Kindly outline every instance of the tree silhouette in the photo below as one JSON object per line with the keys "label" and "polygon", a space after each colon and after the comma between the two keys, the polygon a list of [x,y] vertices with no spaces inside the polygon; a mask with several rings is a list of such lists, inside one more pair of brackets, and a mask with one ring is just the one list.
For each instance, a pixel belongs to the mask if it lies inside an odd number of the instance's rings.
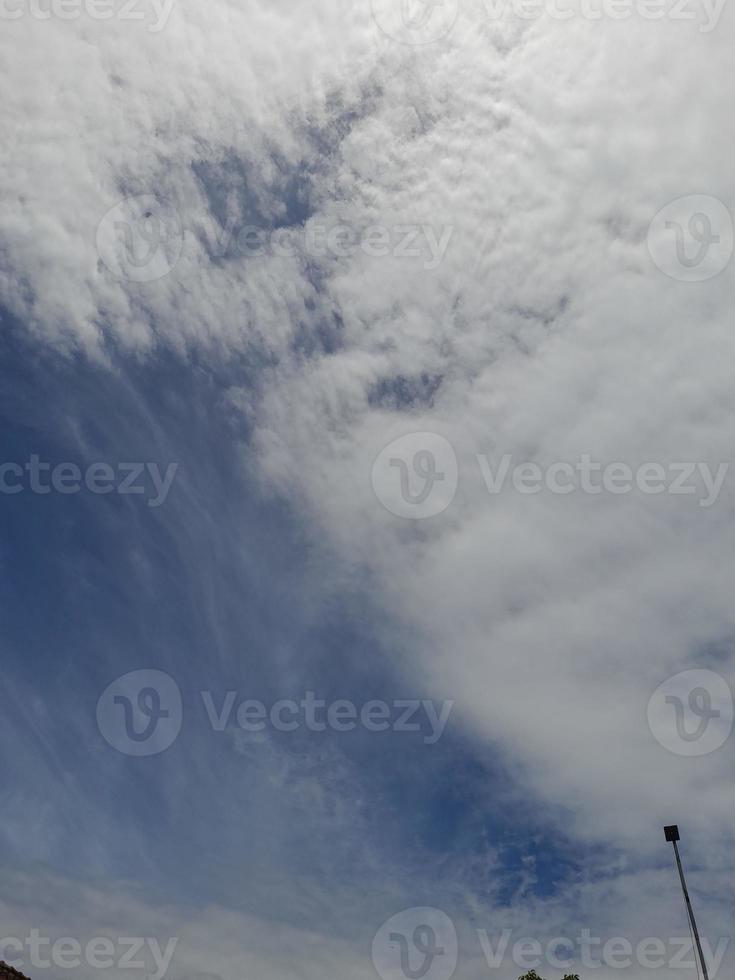
{"label": "tree silhouette", "polygon": [[[522,976],[517,979],[519,980],[544,980],[538,974],[535,970],[530,970],[529,972]],[[579,976],[575,974],[566,974],[563,978],[563,980],[580,980]]]}

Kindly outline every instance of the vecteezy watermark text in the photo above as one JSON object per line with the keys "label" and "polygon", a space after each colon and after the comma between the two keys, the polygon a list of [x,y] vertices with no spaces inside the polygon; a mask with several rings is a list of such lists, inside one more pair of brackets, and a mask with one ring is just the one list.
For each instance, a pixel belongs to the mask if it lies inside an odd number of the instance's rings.
{"label": "vecteezy watermark text", "polygon": [[327,224],[311,221],[303,226],[266,228],[255,225],[239,226],[230,220],[224,227],[208,219],[200,228],[213,257],[221,257],[234,249],[244,257],[271,254],[284,258],[303,256],[321,258],[349,258],[360,252],[371,258],[393,257],[421,260],[422,269],[432,271],[438,268],[445,256],[455,228],[449,225],[436,228],[432,225],[408,223],[389,225],[375,224],[363,227],[341,222]]}
{"label": "vecteezy watermark text", "polygon": [[98,21],[114,20],[131,22],[152,21],[146,30],[151,33],[157,33],[163,30],[168,21],[176,0],[0,0],[0,20],[17,20],[24,18],[40,21],[54,19],[73,21],[84,17]]}
{"label": "vecteezy watermark text", "polygon": [[[269,703],[240,695],[235,689],[217,693],[204,689],[198,695],[207,721],[214,732],[237,731],[256,734],[268,729],[289,734],[300,729],[315,733],[333,732],[348,733],[360,729],[373,733],[388,732],[417,734],[427,746],[437,743],[445,731],[454,702],[450,700],[438,702],[428,699],[371,699],[360,703],[347,699],[327,700],[308,690],[300,699],[282,698]],[[110,683],[98,700],[96,713],[99,730],[108,743],[123,754],[135,756],[155,755],[167,750],[176,740],[183,725],[183,700],[177,682],[161,670],[143,669],[126,674]]]}
{"label": "vecteezy watermark text", "polygon": [[574,462],[556,461],[544,466],[535,462],[515,461],[512,454],[504,454],[496,464],[486,455],[478,454],[476,458],[487,490],[492,494],[499,494],[509,485],[520,494],[535,495],[544,490],[557,495],[566,495],[577,492],[592,495],[608,494],[623,495],[636,491],[646,495],[698,495],[697,502],[700,507],[708,508],[717,501],[730,466],[730,462],[720,462],[714,472],[708,463],[700,462],[645,462],[635,467],[621,461],[605,462],[593,459],[590,454],[583,454]]}
{"label": "vecteezy watermark text", "polygon": [[[510,491],[529,497],[544,493],[562,496],[578,493],[591,496],[640,494],[646,496],[670,495],[694,497],[699,508],[709,508],[716,503],[722,491],[731,464],[728,460],[713,465],[703,461],[643,461],[634,466],[624,461],[602,461],[584,452],[575,460],[556,460],[541,462],[518,459],[510,452],[499,456],[473,455],[487,493],[496,496]],[[436,433],[422,431],[404,435],[392,441],[375,458],[371,473],[372,486],[377,499],[395,516],[416,520],[435,516],[446,510],[453,501],[459,486],[459,464],[453,447],[446,438]]]}
{"label": "vecteezy watermark text", "polygon": [[83,965],[96,970],[115,969],[145,970],[149,980],[161,980],[167,973],[179,938],[169,938],[164,948],[156,937],[95,937],[83,942],[76,938],[67,936],[54,939],[43,936],[38,928],[32,928],[24,938],[10,937],[0,938],[0,959],[18,971],[30,967],[36,970],[54,969],[63,970],[77,970]]}
{"label": "vecteezy watermark text", "polygon": [[325,260],[350,258],[360,253],[370,259],[391,258],[416,262],[426,271],[436,271],[446,255],[455,229],[451,225],[435,226],[425,223],[406,223],[361,225],[344,222],[318,222],[311,219],[304,224],[289,226],[242,224],[230,216],[223,225],[208,213],[193,217],[186,228],[176,208],[171,203],[147,194],[127,198],[119,202],[104,215],[97,228],[96,239],[98,253],[102,262],[116,278],[139,283],[147,283],[162,279],[175,268],[187,243],[195,239],[213,260],[268,256]]}
{"label": "vecteezy watermark text", "polygon": [[247,732],[260,732],[269,727],[281,732],[293,732],[300,728],[313,732],[324,732],[328,729],[337,732],[350,732],[360,728],[370,732],[424,732],[423,738],[424,744],[435,744],[444,732],[454,701],[443,701],[437,706],[434,701],[426,699],[396,699],[389,701],[373,699],[359,705],[348,699],[337,699],[330,702],[316,697],[315,692],[307,691],[301,700],[281,699],[268,706],[264,702],[252,699],[239,700],[237,691],[228,691],[217,707],[212,691],[204,691],[201,695],[211,727],[218,732],[225,731],[234,720],[235,727]]}
{"label": "vecteezy watermark text", "polygon": [[[700,32],[708,33],[716,28],[725,5],[725,0],[482,0],[484,19],[495,22],[512,18],[529,21],[546,17],[558,21],[580,18],[590,21],[611,20],[624,21],[634,17],[649,21],[668,20],[698,22]],[[373,17],[377,26],[385,36],[405,44],[422,45],[441,41],[453,31],[460,12],[459,0],[371,0]]]}
{"label": "vecteezy watermark text", "polygon": [[[578,964],[585,969],[629,969],[635,965],[644,969],[679,968],[693,970],[695,966],[693,940],[689,937],[645,937],[635,942],[621,935],[605,938],[593,935],[590,929],[583,928],[577,937],[557,936],[543,942],[535,937],[523,936],[514,941],[514,930],[506,928],[493,940],[486,929],[477,929],[477,935],[489,969],[496,969],[509,959],[522,970],[539,969],[543,964],[554,969],[566,970]],[[711,968],[710,974],[714,979],[730,943],[730,938],[719,938],[714,950],[705,936],[701,941]]]}
{"label": "vecteezy watermark text", "polygon": [[577,16],[589,21],[610,20],[627,20],[633,17],[654,21],[665,19],[676,21],[698,21],[700,33],[709,33],[717,27],[726,0],[483,0],[486,14],[489,20],[499,20],[512,16],[524,20],[537,20],[544,17],[563,22]]}
{"label": "vecteezy watermark text", "polygon": [[[694,970],[695,965],[694,945],[691,936],[662,938],[649,936],[635,940],[620,936],[607,937],[595,936],[589,928],[582,928],[576,937],[558,935],[544,940],[506,928],[494,936],[486,929],[477,928],[476,953],[481,949],[490,974],[511,963],[522,972],[546,967],[570,973],[578,964],[587,971],[602,968],[628,970],[634,966],[649,970],[678,969]],[[384,980],[393,980],[401,975],[408,980],[450,980],[456,969],[459,956],[459,944],[455,925],[444,911],[430,907],[415,907],[394,914],[381,925],[375,934],[372,945],[372,960],[378,975]],[[702,937],[702,943],[713,980],[719,970],[730,943],[730,938],[721,937],[713,947],[707,937]]]}
{"label": "vecteezy watermark text", "polygon": [[165,503],[178,468],[178,463],[169,463],[164,473],[156,462],[119,462],[114,465],[106,462],[94,462],[83,468],[72,462],[50,463],[33,454],[26,463],[12,462],[0,462],[0,494],[11,495],[28,492],[40,495],[55,493],[63,495],[73,495],[85,490],[93,494],[102,495],[110,494],[147,496],[148,507],[156,508]]}

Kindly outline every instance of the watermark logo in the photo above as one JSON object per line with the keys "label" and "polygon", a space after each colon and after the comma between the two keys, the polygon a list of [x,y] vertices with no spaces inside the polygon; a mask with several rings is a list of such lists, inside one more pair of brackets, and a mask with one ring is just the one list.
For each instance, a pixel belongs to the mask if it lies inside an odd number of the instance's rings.
{"label": "watermark logo", "polygon": [[[441,739],[447,727],[454,704],[452,700],[435,701],[427,698],[396,698],[390,701],[371,699],[360,703],[342,698],[333,700],[317,697],[315,691],[306,691],[302,698],[280,698],[268,704],[232,689],[219,693],[209,690],[200,690],[201,705],[211,730],[216,733],[234,732],[258,734],[268,730],[281,733],[306,732],[320,734],[328,732],[342,734],[360,730],[371,733],[391,732],[420,738],[424,745],[434,745]],[[181,731],[183,720],[181,692],[175,680],[162,671],[147,669],[126,674],[109,685],[98,700],[97,719],[102,736],[114,748],[125,755],[144,756],[159,754],[171,746]]]}
{"label": "watermark logo", "polygon": [[704,669],[692,669],[677,674],[661,684],[649,700],[647,711],[649,728],[658,742],[672,753],[683,756],[701,756],[716,751],[726,742],[732,731],[735,714],[732,692],[726,680],[715,672]]}
{"label": "watermark logo", "polygon": [[710,279],[724,270],[732,257],[734,240],[732,216],[724,204],[717,198],[705,195],[688,195],[670,202],[658,212],[651,222],[648,233],[648,246],[651,257],[658,268],[670,278],[685,282],[700,282]]}
{"label": "watermark logo", "polygon": [[458,956],[457,934],[452,920],[441,910],[430,907],[416,907],[398,913],[387,920],[376,933],[372,946],[372,961],[377,972],[383,980],[450,980],[456,969]]}
{"label": "watermark logo", "polygon": [[[501,456],[477,453],[475,457],[479,475],[488,493],[493,496],[514,492],[526,497],[547,493],[562,496],[578,493],[595,496],[604,495],[620,496],[636,493],[646,496],[688,496],[702,509],[710,508],[719,501],[731,465],[730,461],[722,461],[716,464],[702,461],[643,461],[634,466],[621,460],[606,462],[583,452],[576,460],[546,460],[539,462],[515,458],[511,452]],[[371,479],[376,497],[385,508],[398,517],[416,519],[433,517],[447,509],[456,495],[459,471],[456,454],[448,441],[435,433],[420,432],[399,437],[381,451],[373,465]],[[462,476],[471,477],[471,471],[465,468]]]}
{"label": "watermark logo", "polygon": [[396,516],[418,520],[436,516],[448,508],[456,495],[458,484],[458,462],[453,447],[442,435],[429,432],[418,432],[399,437],[382,450],[374,462],[371,477],[373,489],[378,499],[388,511]]}
{"label": "watermark logo", "polygon": [[417,45],[432,43],[446,36],[452,29],[458,16],[459,0],[371,0],[373,17],[380,30],[390,38],[406,44]]}
{"label": "watermark logo", "polygon": [[176,265],[182,252],[184,236],[180,217],[171,205],[158,201],[152,194],[127,198],[108,211],[98,226],[96,240],[99,256],[111,273],[119,279],[140,283],[151,282],[165,277]]}
{"label": "watermark logo", "polygon": [[107,742],[120,753],[132,756],[149,756],[159,754],[169,748],[177,738],[181,728],[183,715],[181,694],[177,684],[168,674],[158,670],[143,669],[131,672],[119,678],[109,685],[100,697],[97,706],[97,719],[99,730]]}

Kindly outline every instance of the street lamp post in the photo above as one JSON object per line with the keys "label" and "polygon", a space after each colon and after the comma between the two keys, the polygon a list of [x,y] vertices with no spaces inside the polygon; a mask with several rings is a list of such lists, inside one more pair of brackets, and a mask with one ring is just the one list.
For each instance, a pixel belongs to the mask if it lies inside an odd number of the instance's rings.
{"label": "street lamp post", "polygon": [[704,980],[709,980],[706,963],[704,958],[698,931],[685,879],[677,843],[680,839],[678,825],[664,826],[665,839],[673,844],[676,861],[686,905],[688,915],[691,925],[697,949],[702,968]]}

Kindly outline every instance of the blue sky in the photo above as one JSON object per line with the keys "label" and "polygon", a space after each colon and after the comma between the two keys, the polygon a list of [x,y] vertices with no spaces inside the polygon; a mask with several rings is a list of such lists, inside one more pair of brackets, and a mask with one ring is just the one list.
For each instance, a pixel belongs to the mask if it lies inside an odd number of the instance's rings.
{"label": "blue sky", "polygon": [[[335,567],[327,549],[310,540],[286,506],[263,497],[238,462],[247,451],[247,435],[234,428],[222,403],[223,379],[211,370],[192,370],[165,355],[143,366],[121,357],[111,370],[76,359],[37,358],[13,329],[3,341],[3,458],[25,460],[33,453],[50,462],[128,459],[180,463],[175,485],[164,507],[152,509],[143,498],[25,494],[6,496],[3,512],[3,606],[10,721],[17,735],[4,748],[5,786],[4,857],[12,865],[36,860],[65,872],[125,878],[134,864],[138,881],[167,899],[190,891],[200,900],[259,905],[260,894],[242,895],[242,880],[292,871],[345,884],[355,875],[373,882],[417,876],[417,893],[437,886],[452,863],[455,888],[490,889],[480,858],[509,869],[533,862],[533,892],[544,894],[579,871],[579,859],[516,799],[502,758],[475,745],[461,726],[450,724],[439,743],[427,746],[419,733],[276,733],[271,746],[255,736],[238,750],[225,735],[210,731],[200,691],[212,691],[218,705],[229,689],[266,702],[308,691],[357,701],[424,693],[400,666],[401,633],[375,629],[365,571]],[[104,687],[121,674],[147,668],[168,671],[184,693],[185,722],[179,741],[155,759],[130,759],[112,752],[96,728],[95,704]],[[269,761],[282,766],[282,782],[268,782]],[[325,796],[309,795],[312,782]]]}
{"label": "blue sky", "polygon": [[[424,744],[424,733],[307,731],[236,735],[213,731],[201,695],[209,690],[218,708],[230,689],[268,704],[312,690],[328,700],[433,696],[431,684],[400,663],[412,637],[375,607],[370,571],[337,557],[325,542],[313,539],[293,511],[260,488],[248,468],[248,431],[235,424],[225,398],[228,372],[187,364],[165,353],[142,362],[116,354],[108,365],[38,352],[13,321],[3,341],[3,459],[26,461],[33,452],[54,465],[61,461],[142,460],[180,464],[166,504],[152,509],[144,496],[6,494],[2,513],[4,665],[7,700],[4,722],[2,859],[9,875],[51,875],[97,887],[117,881],[156,904],[195,912],[213,906],[309,929],[331,930],[359,946],[396,909],[427,905],[448,909],[472,928],[491,928],[494,917],[563,901],[561,917],[568,922],[585,886],[605,880],[621,855],[589,846],[564,830],[574,816],[564,805],[541,805],[520,787],[504,748],[480,743],[455,715],[435,744]],[[94,713],[102,690],[119,676],[141,669],[160,669],[174,677],[182,693],[185,722],[172,748],[151,758],[130,758],[106,744]]]}

